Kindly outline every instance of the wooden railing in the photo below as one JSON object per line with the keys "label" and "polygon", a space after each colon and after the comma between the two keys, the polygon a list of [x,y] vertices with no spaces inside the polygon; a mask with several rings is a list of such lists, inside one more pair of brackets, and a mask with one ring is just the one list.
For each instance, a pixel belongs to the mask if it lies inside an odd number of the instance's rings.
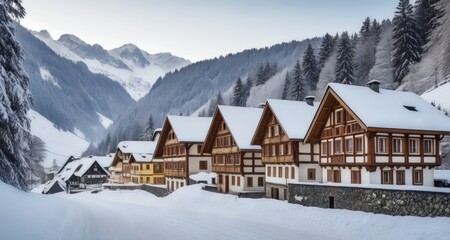
{"label": "wooden railing", "polygon": [[167,169],[164,171],[164,175],[167,177],[186,177],[186,171],[184,169],[176,170],[171,170]]}
{"label": "wooden railing", "polygon": [[331,156],[331,163],[334,164],[342,164],[346,161],[344,161],[344,156],[342,155],[333,155],[335,156]]}
{"label": "wooden railing", "polygon": [[239,165],[213,165],[212,168],[213,172],[231,173],[240,173],[241,169]]}

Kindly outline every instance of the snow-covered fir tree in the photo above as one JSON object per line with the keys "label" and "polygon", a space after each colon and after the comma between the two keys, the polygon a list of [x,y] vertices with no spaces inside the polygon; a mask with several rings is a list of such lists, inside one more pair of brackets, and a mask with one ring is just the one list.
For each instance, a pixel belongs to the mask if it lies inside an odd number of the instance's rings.
{"label": "snow-covered fir tree", "polygon": [[250,91],[253,85],[253,79],[252,81],[251,77],[247,77],[246,84],[245,82],[244,89],[244,95],[243,93],[244,97],[243,101],[246,107],[247,104],[247,101],[250,95]]}
{"label": "snow-covered fir tree", "polygon": [[265,75],[266,72],[265,71],[264,65],[261,64],[256,74],[256,86],[261,85],[265,83],[266,76]]}
{"label": "snow-covered fir tree", "polygon": [[0,69],[0,180],[21,189],[26,189],[25,177],[28,166],[26,159],[31,137],[29,132],[30,124],[27,114],[32,100],[31,94],[28,90],[29,84],[29,79],[23,70],[21,62],[22,57],[21,46],[15,41],[13,19],[19,19],[24,17],[25,11],[21,4],[21,0],[4,0],[0,2]]}
{"label": "snow-covered fir tree", "polygon": [[318,64],[319,64],[319,68],[321,68],[323,67],[325,62],[332,53],[334,46],[335,41],[333,37],[330,34],[326,33],[323,38],[321,45],[319,49],[319,54],[318,52],[319,57]]}
{"label": "snow-covered fir tree", "polygon": [[150,113],[148,120],[147,124],[146,124],[144,132],[140,138],[139,139],[139,140],[146,141],[150,141],[153,135],[154,129],[154,121],[152,116]]}
{"label": "snow-covered fir tree", "polygon": [[360,36],[363,38],[369,38],[371,34],[371,20],[368,16],[364,21],[360,30]]}
{"label": "snow-covered fir tree", "polygon": [[284,85],[282,95],[282,97],[280,97],[284,100],[289,99],[290,95],[289,97],[289,92],[291,80],[291,78],[288,70],[286,73]]}
{"label": "snow-covered fir tree", "polygon": [[260,65],[256,74],[256,86],[264,84],[264,83],[276,74],[279,70],[278,64],[276,62],[272,64],[271,64],[268,62],[267,61],[265,65]]}
{"label": "snow-covered fir tree", "polygon": [[316,88],[319,76],[319,70],[317,66],[317,63],[313,48],[312,48],[311,44],[308,44],[308,46],[303,56],[302,66],[303,76],[304,78],[309,91],[313,91],[317,89]]}
{"label": "snow-covered fir tree", "polygon": [[39,137],[33,136],[31,141],[30,144],[29,156],[27,158],[27,162],[30,168],[29,167],[29,172],[28,176],[32,176],[33,175],[41,179],[41,180],[45,180],[45,170],[43,166],[43,162],[46,156],[46,146],[45,144]]}
{"label": "snow-covered fir tree", "polygon": [[355,81],[354,76],[354,49],[349,36],[347,32],[343,32],[340,38],[339,43],[337,49],[338,53],[336,61],[335,74],[336,78],[335,81],[339,83],[347,84],[351,84]]}
{"label": "snow-covered fir tree", "polygon": [[292,81],[290,85],[289,98],[291,100],[299,101],[303,100],[306,96],[307,92],[306,91],[306,86],[302,72],[302,71],[299,59],[297,62],[293,70],[293,74]]}
{"label": "snow-covered fir tree", "polygon": [[360,36],[357,41],[355,52],[355,62],[356,66],[355,73],[355,80],[354,84],[363,85],[368,82],[369,78],[369,73],[375,63],[376,48],[378,41],[380,32],[380,28],[378,23],[374,18],[373,22],[368,16],[362,24],[362,26],[359,34]]}
{"label": "snow-covered fir tree", "polygon": [[436,28],[438,20],[442,15],[442,11],[439,11],[437,7],[439,0],[416,0],[414,7],[414,14],[417,21],[417,26],[418,32],[421,38],[422,44],[423,45],[427,44],[432,30]]}
{"label": "snow-covered fir tree", "polygon": [[242,82],[241,78],[239,77],[233,89],[233,94],[232,105],[235,106],[245,106],[245,101],[244,103],[245,97],[245,87]]}
{"label": "snow-covered fir tree", "polygon": [[399,85],[409,71],[410,65],[419,61],[422,50],[422,43],[421,38],[418,32],[418,25],[413,13],[413,7],[408,0],[400,0],[392,22],[394,27],[393,32],[393,46],[394,50],[393,57],[394,79]]}

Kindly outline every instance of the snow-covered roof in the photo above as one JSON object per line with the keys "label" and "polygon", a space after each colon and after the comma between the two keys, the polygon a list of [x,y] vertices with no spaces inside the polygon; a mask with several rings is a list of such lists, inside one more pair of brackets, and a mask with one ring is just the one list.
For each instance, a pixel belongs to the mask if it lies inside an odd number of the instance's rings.
{"label": "snow-covered roof", "polygon": [[[105,167],[101,164],[107,165],[108,168],[111,163],[111,160],[106,157],[102,157],[92,156],[90,157],[82,158],[74,160],[73,161],[66,164],[56,177],[60,178],[64,181],[67,181],[73,175],[80,177],[84,175],[89,168],[96,162],[102,167],[106,174],[110,174],[103,168]],[[103,161],[102,163],[100,162]]]}
{"label": "snow-covered roof", "polygon": [[104,168],[106,168],[110,167],[113,160],[113,156],[111,155],[107,155],[109,156],[91,156],[88,158],[92,158],[96,160],[100,165],[101,166]]}
{"label": "snow-covered roof", "polygon": [[292,101],[284,100],[268,99],[268,103],[276,118],[290,139],[304,139],[310,125],[314,117],[316,112],[320,102],[314,102],[313,106],[309,105],[305,102],[301,101]]}
{"label": "snow-covered roof", "polygon": [[153,153],[155,149],[156,145],[156,142],[150,141],[123,141],[118,144],[118,147],[122,153]]}
{"label": "snow-covered roof", "polygon": [[150,153],[133,153],[132,155],[136,162],[140,163],[143,162],[153,162],[153,153],[149,154]]}
{"label": "snow-covered roof", "polygon": [[54,186],[52,185],[58,184],[61,189],[65,191],[66,189],[66,183],[61,179],[57,177],[55,177],[55,178],[47,183],[44,188],[42,192],[42,193],[47,194],[49,190]]}
{"label": "snow-covered roof", "polygon": [[209,173],[205,172],[200,172],[196,174],[194,174],[189,176],[189,178],[195,181],[195,182],[204,181],[208,183],[208,184],[212,184],[212,179],[217,177],[217,174],[213,172]]}
{"label": "snow-covered roof", "polygon": [[450,170],[434,170],[434,179],[439,180],[446,180],[450,182]]}
{"label": "snow-covered roof", "polygon": [[169,115],[167,117],[172,127],[179,142],[204,142],[206,135],[211,123],[212,118],[208,117],[179,116]]}
{"label": "snow-covered roof", "polygon": [[255,132],[263,110],[260,108],[243,107],[227,106],[218,106],[220,112],[234,139],[236,143],[240,150],[259,150],[262,148],[258,145],[252,145],[251,143],[253,136]]}
{"label": "snow-covered roof", "polygon": [[334,91],[368,128],[382,128],[429,131],[450,132],[450,119],[415,93],[390,90],[380,89],[379,93],[372,90],[368,87],[356,86],[333,83],[329,83],[329,87]]}

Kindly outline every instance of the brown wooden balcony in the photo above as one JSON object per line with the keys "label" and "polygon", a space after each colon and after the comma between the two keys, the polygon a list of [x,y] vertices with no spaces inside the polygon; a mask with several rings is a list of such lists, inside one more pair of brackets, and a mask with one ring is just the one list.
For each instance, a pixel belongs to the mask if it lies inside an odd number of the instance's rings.
{"label": "brown wooden balcony", "polygon": [[241,173],[241,169],[240,165],[225,165],[215,164],[211,166],[213,167],[212,168],[213,172],[226,173]]}
{"label": "brown wooden balcony", "polygon": [[335,156],[331,156],[331,164],[343,164],[345,163],[344,159],[344,155],[333,155]]}

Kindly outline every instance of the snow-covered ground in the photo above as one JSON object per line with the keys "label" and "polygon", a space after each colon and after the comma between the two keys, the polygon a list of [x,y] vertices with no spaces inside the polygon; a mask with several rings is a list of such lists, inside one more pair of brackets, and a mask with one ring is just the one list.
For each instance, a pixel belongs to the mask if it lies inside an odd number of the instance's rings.
{"label": "snow-covered ground", "polygon": [[48,168],[52,166],[54,158],[57,162],[60,166],[66,161],[69,156],[80,156],[87,148],[89,144],[82,136],[78,136],[73,133],[57,129],[54,124],[34,110],[29,110],[28,115],[31,120],[31,133],[39,138],[45,142],[47,151],[46,154],[46,158],[44,162],[44,167]]}
{"label": "snow-covered ground", "polygon": [[438,105],[442,105],[440,106],[445,109],[450,110],[450,81],[438,87],[423,94],[422,97],[429,102],[435,102],[437,106]]}
{"label": "snow-covered ground", "polygon": [[397,217],[344,210],[335,210],[305,207],[271,199],[240,199],[235,196],[208,192],[201,190],[199,185],[184,187],[164,198],[158,198],[144,191],[104,191],[97,194],[92,194],[88,192],[71,195],[62,194],[48,195],[21,192],[5,184],[0,182],[0,213],[0,232],[3,239],[123,239],[300,239],[447,239],[450,234],[450,218]]}

